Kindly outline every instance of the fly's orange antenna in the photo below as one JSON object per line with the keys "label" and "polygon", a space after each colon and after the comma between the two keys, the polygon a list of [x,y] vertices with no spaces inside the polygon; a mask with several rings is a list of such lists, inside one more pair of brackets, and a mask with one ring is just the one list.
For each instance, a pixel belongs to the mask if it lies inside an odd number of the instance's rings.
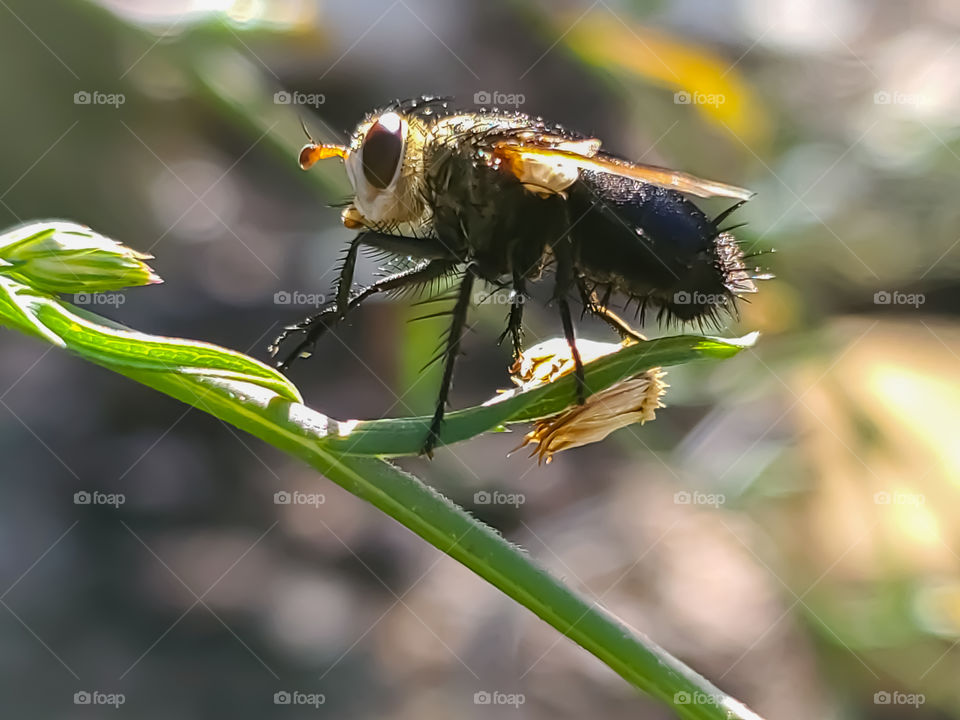
{"label": "fly's orange antenna", "polygon": [[302,119],[301,124],[306,135],[309,141],[301,150],[299,156],[299,164],[302,170],[308,170],[319,161],[333,157],[338,157],[345,160],[348,151],[347,147],[339,145],[318,143],[313,140]]}
{"label": "fly's orange antenna", "polygon": [[301,151],[299,157],[299,164],[302,170],[309,170],[316,162],[333,157],[338,157],[345,160],[348,148],[339,145],[317,144],[311,142],[304,146]]}

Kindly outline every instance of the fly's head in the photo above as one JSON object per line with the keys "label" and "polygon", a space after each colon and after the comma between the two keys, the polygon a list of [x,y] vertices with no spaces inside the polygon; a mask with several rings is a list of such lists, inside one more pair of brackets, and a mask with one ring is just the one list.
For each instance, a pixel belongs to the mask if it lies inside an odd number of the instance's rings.
{"label": "fly's head", "polygon": [[339,157],[343,162],[355,195],[352,204],[345,209],[342,216],[344,225],[350,228],[368,228],[388,233],[397,232],[399,227],[414,228],[423,225],[429,213],[424,201],[424,146],[428,132],[425,123],[418,117],[393,110],[369,115],[354,131],[349,146],[316,143],[312,139],[300,152],[300,167],[306,171],[321,159]]}

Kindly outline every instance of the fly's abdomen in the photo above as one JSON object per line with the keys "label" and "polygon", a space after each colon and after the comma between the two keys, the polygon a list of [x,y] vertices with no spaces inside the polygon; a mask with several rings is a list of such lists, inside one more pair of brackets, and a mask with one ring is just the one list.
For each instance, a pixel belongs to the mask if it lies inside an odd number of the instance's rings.
{"label": "fly's abdomen", "polygon": [[741,251],[731,233],[724,233],[695,205],[678,192],[613,175],[583,171],[579,179],[568,191],[572,235],[577,247],[580,272],[595,284],[601,297],[610,292],[622,293],[639,302],[642,312],[649,304],[660,309],[659,317],[674,317],[680,320],[717,320],[719,311],[731,308],[737,293],[755,292],[755,287],[744,265]]}

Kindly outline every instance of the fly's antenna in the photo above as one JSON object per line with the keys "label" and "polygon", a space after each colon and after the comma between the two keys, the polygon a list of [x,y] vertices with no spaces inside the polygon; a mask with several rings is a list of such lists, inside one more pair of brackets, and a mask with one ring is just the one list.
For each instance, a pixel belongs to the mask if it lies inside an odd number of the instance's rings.
{"label": "fly's antenna", "polygon": [[309,170],[317,161],[334,157],[338,157],[342,160],[346,158],[348,152],[348,148],[340,145],[319,143],[315,141],[306,126],[304,119],[301,115],[299,118],[301,126],[309,142],[301,149],[299,157],[299,164],[302,170]]}
{"label": "fly's antenna", "polygon": [[302,115],[299,118],[300,123],[306,137],[312,145],[317,145],[316,141],[313,138],[306,126],[305,121]]}

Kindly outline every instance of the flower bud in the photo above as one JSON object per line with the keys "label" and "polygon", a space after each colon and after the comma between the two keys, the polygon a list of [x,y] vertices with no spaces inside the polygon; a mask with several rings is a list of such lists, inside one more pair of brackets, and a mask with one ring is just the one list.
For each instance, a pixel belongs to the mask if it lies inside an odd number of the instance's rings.
{"label": "flower bud", "polygon": [[101,292],[163,282],[144,261],[152,256],[135,251],[115,241],[98,234],[84,226],[66,222],[46,222],[26,225],[0,236],[0,273],[46,293],[66,293]]}

